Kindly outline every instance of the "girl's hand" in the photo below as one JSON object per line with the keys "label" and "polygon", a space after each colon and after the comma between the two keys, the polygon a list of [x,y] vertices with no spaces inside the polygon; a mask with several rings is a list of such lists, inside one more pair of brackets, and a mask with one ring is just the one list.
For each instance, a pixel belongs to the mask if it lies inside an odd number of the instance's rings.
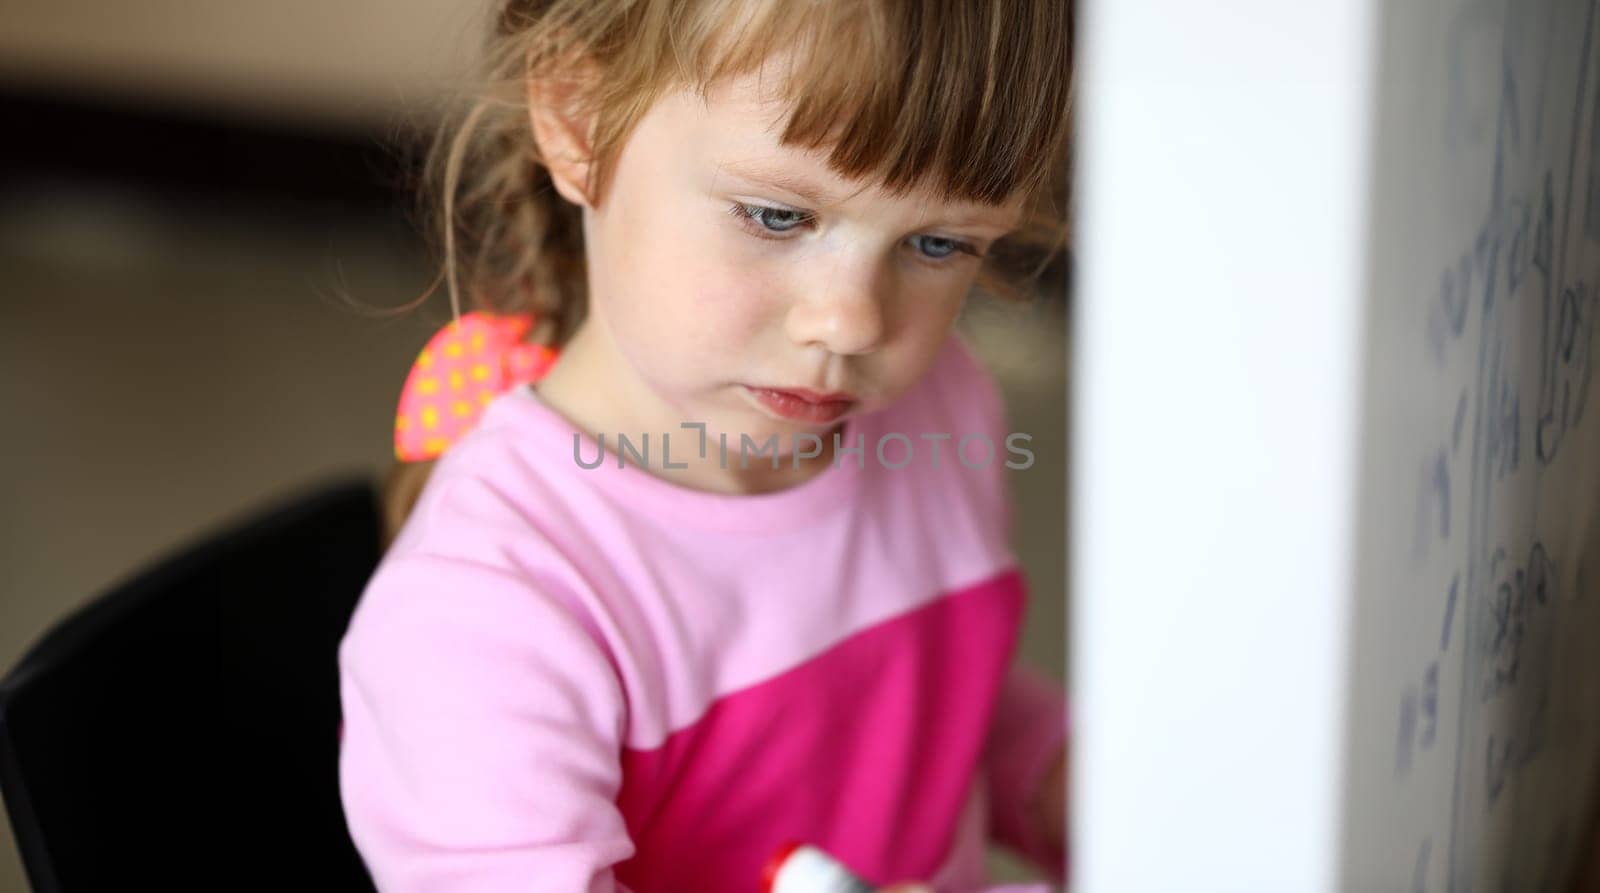
{"label": "girl's hand", "polygon": [[[1067,787],[1070,779],[1069,770],[1070,738],[1058,752],[1044,780],[1036,800],[1039,821],[1046,836],[1060,846],[1066,835],[1067,803],[1070,797]],[[933,893],[932,888],[924,883],[914,882],[899,882],[877,889],[876,893]]]}

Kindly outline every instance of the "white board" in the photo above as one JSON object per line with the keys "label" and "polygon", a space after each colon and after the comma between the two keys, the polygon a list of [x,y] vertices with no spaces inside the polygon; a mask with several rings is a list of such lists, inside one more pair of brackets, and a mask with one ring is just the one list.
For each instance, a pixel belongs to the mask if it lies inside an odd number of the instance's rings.
{"label": "white board", "polygon": [[1082,6],[1074,482],[1075,889],[1082,891],[1256,890],[1555,891],[1585,845],[1579,836],[1600,779],[1600,383],[1593,371],[1600,345],[1600,50],[1595,0],[1185,3],[1180,0],[1090,0]]}

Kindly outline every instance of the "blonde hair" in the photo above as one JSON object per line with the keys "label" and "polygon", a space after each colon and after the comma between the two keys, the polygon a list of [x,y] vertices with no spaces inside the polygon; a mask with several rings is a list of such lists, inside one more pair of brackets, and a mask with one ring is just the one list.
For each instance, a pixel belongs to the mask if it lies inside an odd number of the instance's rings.
{"label": "blonde hair", "polygon": [[[750,72],[781,55],[789,61],[779,88],[790,110],[780,143],[806,149],[827,149],[826,161],[841,177],[870,179],[894,195],[929,187],[940,199],[999,204],[1018,194],[1029,197],[1023,226],[993,247],[976,287],[1005,300],[1026,299],[1033,281],[1068,243],[1073,3],[1060,0],[505,0],[493,17],[484,59],[487,89],[438,133],[426,162],[425,208],[444,261],[441,277],[450,294],[453,318],[467,308],[501,314],[533,312],[539,321],[527,340],[555,346],[565,343],[587,312],[588,294],[580,209],[558,195],[534,141],[527,100],[530,81],[574,78],[580,58],[601,75],[577,86],[574,112],[593,122],[587,196],[600,204],[625,141],[657,97],[678,86],[704,93],[718,81]],[[397,463],[384,482],[385,543],[399,530],[433,463]]]}

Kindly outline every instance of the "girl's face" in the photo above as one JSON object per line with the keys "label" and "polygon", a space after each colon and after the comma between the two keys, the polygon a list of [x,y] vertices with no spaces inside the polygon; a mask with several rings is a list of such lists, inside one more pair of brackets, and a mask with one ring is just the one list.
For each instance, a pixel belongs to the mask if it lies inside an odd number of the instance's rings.
{"label": "girl's face", "polygon": [[[826,460],[843,417],[823,423],[790,420],[764,406],[750,388],[806,389],[852,395],[851,415],[888,406],[918,381],[937,356],[990,245],[1017,224],[1021,198],[1003,206],[941,202],[921,192],[894,198],[871,183],[844,181],[825,166],[822,153],[783,148],[775,137],[784,107],[760,91],[755,74],[723,83],[704,102],[690,90],[667,94],[642,118],[617,159],[613,179],[599,207],[585,207],[584,221],[591,296],[590,313],[539,390],[562,388],[589,407],[590,430],[628,433],[677,432],[682,422],[705,422],[713,459],[717,435],[726,432],[731,455],[745,433],[759,446],[777,434],[780,455],[791,453],[799,432],[821,436]],[[672,440],[693,444],[697,435],[686,429]],[[690,449],[674,446],[674,463]],[[724,475],[741,475],[736,460]]]}

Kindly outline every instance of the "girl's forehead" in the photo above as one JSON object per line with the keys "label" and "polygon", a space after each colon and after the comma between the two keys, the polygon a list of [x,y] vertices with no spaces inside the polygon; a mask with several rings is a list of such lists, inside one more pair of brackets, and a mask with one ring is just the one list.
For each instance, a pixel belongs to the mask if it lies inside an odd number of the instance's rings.
{"label": "girl's forehead", "polygon": [[760,69],[721,79],[704,86],[696,99],[704,116],[716,126],[727,130],[746,131],[754,129],[770,133],[775,143],[793,104],[782,90],[782,83],[770,65]]}
{"label": "girl's forehead", "polygon": [[999,205],[940,199],[931,187],[893,196],[870,178],[844,178],[827,163],[830,146],[811,147],[782,144],[781,135],[791,106],[772,70],[761,70],[723,79],[700,92],[685,87],[673,97],[674,132],[687,140],[688,151],[700,163],[714,171],[715,177],[754,185],[778,187],[818,208],[838,206],[860,195],[875,201],[892,201],[925,207],[945,218],[959,218],[976,225],[991,225],[1009,229],[1023,212],[1021,195]]}

